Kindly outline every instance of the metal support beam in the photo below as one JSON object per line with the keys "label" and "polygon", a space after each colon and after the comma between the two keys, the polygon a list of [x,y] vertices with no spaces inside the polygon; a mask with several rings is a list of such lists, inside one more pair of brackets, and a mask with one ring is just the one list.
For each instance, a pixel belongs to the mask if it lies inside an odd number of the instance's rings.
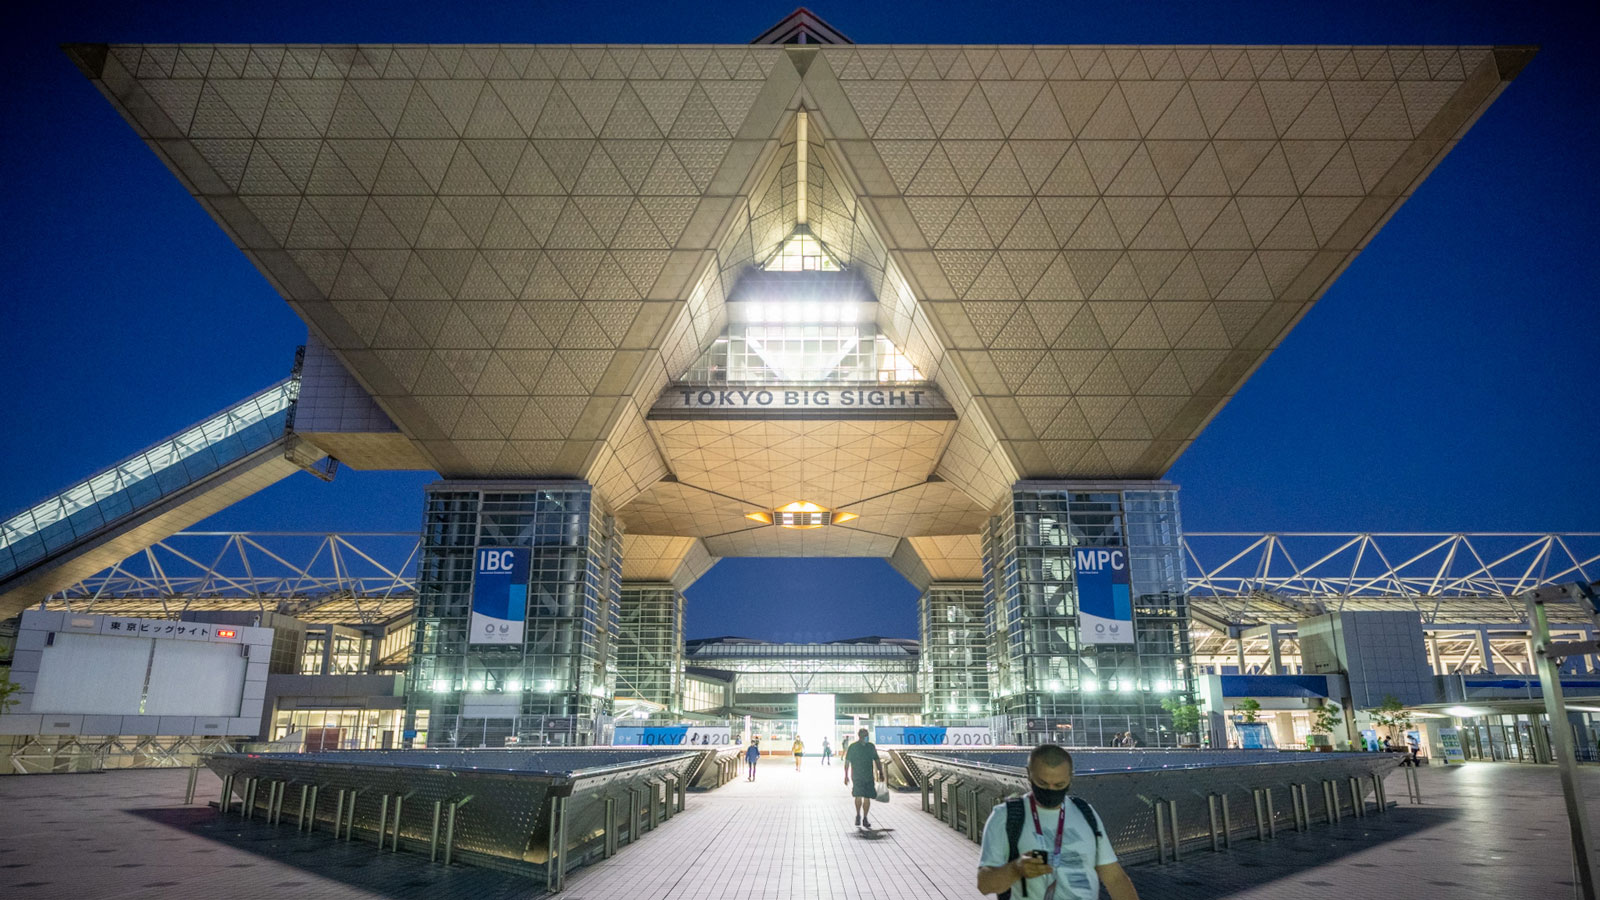
{"label": "metal support beam", "polygon": [[[404,802],[407,795],[401,794],[396,796],[393,830],[393,838],[391,846],[391,852],[398,852],[401,834],[401,825]],[[382,846],[382,839],[380,833],[380,850]]]}
{"label": "metal support beam", "polygon": [[1173,862],[1181,861],[1181,840],[1178,819],[1177,805],[1175,800],[1168,800],[1167,804],[1168,810],[1168,824],[1171,830],[1172,854]]}
{"label": "metal support beam", "polygon": [[1158,855],[1157,864],[1166,864],[1168,855],[1168,831],[1166,817],[1166,804],[1158,798],[1154,803],[1154,818]]}
{"label": "metal support beam", "polygon": [[1575,745],[1571,729],[1566,727],[1567,715],[1559,674],[1560,657],[1551,645],[1546,603],[1567,598],[1578,599],[1594,611],[1595,585],[1574,585],[1570,589],[1540,588],[1528,593],[1525,598],[1533,631],[1538,675],[1554,745],[1554,750],[1568,816],[1578,896],[1587,900],[1596,900],[1600,887],[1595,881],[1600,867],[1595,858],[1594,835],[1589,822],[1586,804],[1578,781]]}
{"label": "metal support beam", "polygon": [[550,798],[550,810],[549,841],[546,872],[547,878],[547,890],[553,893],[564,890],[564,881],[567,865],[567,841],[566,837],[567,807],[570,798],[566,796],[555,796]]}

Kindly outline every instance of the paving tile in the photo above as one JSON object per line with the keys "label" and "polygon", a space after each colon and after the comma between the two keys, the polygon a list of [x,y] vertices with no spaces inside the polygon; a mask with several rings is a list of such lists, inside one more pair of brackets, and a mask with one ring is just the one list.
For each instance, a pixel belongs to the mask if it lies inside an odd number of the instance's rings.
{"label": "paving tile", "polygon": [[[219,816],[209,806],[181,804],[186,771],[143,770],[100,774],[0,778],[0,879],[7,900],[118,898],[177,900],[233,898],[422,898],[440,900],[542,897],[542,882],[509,874],[459,866],[446,870],[412,854],[378,854],[373,847]],[[1401,801],[1389,814],[1281,834],[1276,841],[1241,840],[1225,853],[1188,852],[1180,864],[1135,866],[1130,872],[1143,897],[1164,900],[1338,900],[1391,893],[1398,884],[1423,896],[1454,898],[1558,897],[1571,895],[1571,861],[1559,785],[1554,768],[1505,764],[1471,764],[1421,772],[1424,804],[1407,804],[1400,775],[1391,776],[1388,795]],[[801,898],[975,898],[976,845],[921,811],[916,795],[898,795],[887,805],[874,804],[872,832],[855,828],[841,768],[808,765],[803,773],[769,760],[754,783],[738,780],[714,792],[689,795],[689,807],[613,859],[570,874],[564,900],[797,900]],[[1600,822],[1600,768],[1580,773],[1595,818]],[[201,777],[199,799],[216,795],[219,785],[208,772]]]}

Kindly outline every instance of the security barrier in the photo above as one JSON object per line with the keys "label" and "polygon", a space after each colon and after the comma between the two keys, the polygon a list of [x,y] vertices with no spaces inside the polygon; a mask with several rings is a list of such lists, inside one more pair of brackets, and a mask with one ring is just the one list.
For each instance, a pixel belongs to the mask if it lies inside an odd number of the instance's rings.
{"label": "security barrier", "polygon": [[[1382,778],[1398,763],[1387,754],[1292,752],[1288,751],[1102,750],[1074,752],[1073,793],[1091,802],[1100,815],[1120,859],[1128,863],[1176,861],[1194,849],[1222,850],[1240,836],[1272,841],[1280,827],[1307,830],[1314,820],[1336,825],[1345,813],[1357,817],[1388,811]],[[909,782],[922,789],[922,809],[976,841],[981,840],[983,824],[995,804],[1028,790],[1025,751],[895,751],[890,754]]]}
{"label": "security barrier", "polygon": [[379,852],[427,852],[430,860],[449,865],[456,861],[532,875],[543,874],[549,891],[562,890],[567,871],[614,854],[681,810],[692,779],[725,770],[716,750],[577,748],[556,750],[435,750],[347,751],[306,754],[216,754],[206,763],[222,780],[219,810],[281,826],[287,802],[296,830],[328,832],[334,840],[370,840]]}

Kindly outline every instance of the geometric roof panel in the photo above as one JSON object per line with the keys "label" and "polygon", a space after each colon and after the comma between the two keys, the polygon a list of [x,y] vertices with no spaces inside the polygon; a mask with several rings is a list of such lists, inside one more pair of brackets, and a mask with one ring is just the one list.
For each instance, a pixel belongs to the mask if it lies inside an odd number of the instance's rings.
{"label": "geometric roof panel", "polygon": [[[885,538],[862,520],[857,540],[886,556],[905,535],[944,535],[1019,477],[1159,477],[1533,55],[1522,47],[884,46],[299,46],[74,45],[67,51],[253,261],[428,462],[448,477],[587,476],[645,533],[706,535],[706,550],[769,549],[705,498],[725,493],[738,502],[869,503],[877,486],[904,491],[934,475],[949,487],[917,487],[884,508]],[[877,294],[878,326],[957,411],[955,423],[646,423],[643,412],[722,332],[726,291],[741,274],[769,259],[801,223]],[[844,526],[794,536],[813,551],[834,553]],[[812,124],[798,153],[797,112]]]}

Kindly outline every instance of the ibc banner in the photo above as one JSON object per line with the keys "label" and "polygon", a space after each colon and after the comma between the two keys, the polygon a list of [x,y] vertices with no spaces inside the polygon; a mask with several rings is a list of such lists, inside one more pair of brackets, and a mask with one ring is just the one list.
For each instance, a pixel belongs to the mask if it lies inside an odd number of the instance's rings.
{"label": "ibc banner", "polygon": [[523,642],[527,610],[530,548],[482,547],[476,553],[472,588],[469,644],[519,644]]}
{"label": "ibc banner", "polygon": [[1075,565],[1081,642],[1087,644],[1133,644],[1135,640],[1132,618],[1131,585],[1127,548],[1122,547],[1102,547],[1098,548],[1076,548]]}

